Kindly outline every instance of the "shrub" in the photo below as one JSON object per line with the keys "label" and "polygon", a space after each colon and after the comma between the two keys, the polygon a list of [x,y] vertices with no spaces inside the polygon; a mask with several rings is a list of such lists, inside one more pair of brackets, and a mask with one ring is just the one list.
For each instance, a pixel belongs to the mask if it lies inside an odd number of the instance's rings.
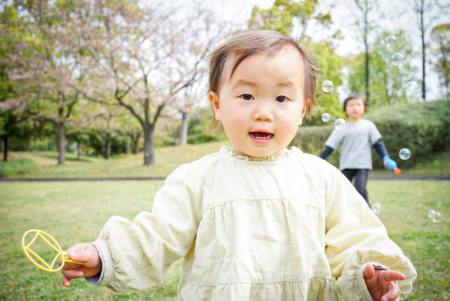
{"label": "shrub", "polygon": [[19,160],[7,161],[0,161],[0,177],[8,177],[16,175],[24,174],[32,172],[38,169],[38,165],[33,161],[29,159],[17,159]]}
{"label": "shrub", "polygon": [[188,144],[197,144],[216,141],[224,140],[226,137],[222,129],[216,124],[211,115],[211,108],[205,108],[199,110],[192,115],[189,127]]}
{"label": "shrub", "polygon": [[[408,148],[411,152],[411,158],[406,161],[402,161],[401,165],[405,167],[411,167],[419,161],[428,160],[434,153],[446,151],[450,149],[450,134],[449,130],[450,124],[450,102],[446,101],[434,101],[432,102],[420,103],[397,105],[380,108],[375,112],[368,115],[368,119],[372,120],[377,126],[383,136],[383,139],[392,158],[398,161],[398,153],[401,148]],[[381,164],[378,157],[376,159],[377,164]]]}
{"label": "shrub", "polygon": [[[154,147],[155,146],[156,147],[173,146],[178,144],[178,140],[172,136],[166,133],[162,132],[155,132],[153,136]],[[144,142],[143,140],[142,143]]]}

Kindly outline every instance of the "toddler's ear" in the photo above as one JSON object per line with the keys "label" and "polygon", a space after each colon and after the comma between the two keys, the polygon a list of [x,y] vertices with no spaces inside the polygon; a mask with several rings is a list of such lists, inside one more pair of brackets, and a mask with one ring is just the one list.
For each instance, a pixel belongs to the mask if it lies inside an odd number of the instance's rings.
{"label": "toddler's ear", "polygon": [[[300,120],[299,125],[300,126],[302,125],[303,119],[306,113],[308,108],[307,105],[304,104],[302,109],[301,112]],[[309,101],[305,101],[306,104],[310,102]]]}
{"label": "toddler's ear", "polygon": [[218,96],[215,92],[211,91],[209,91],[208,96],[209,101],[214,112],[214,115],[215,119],[220,121],[221,120],[220,111],[220,104]]}

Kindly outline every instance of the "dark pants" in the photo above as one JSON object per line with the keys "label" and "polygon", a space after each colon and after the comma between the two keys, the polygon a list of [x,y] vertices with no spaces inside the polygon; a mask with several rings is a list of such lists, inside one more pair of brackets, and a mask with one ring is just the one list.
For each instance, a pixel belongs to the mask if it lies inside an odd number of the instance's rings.
{"label": "dark pants", "polygon": [[368,175],[369,169],[343,169],[342,172],[347,178],[352,183],[354,178],[354,185],[356,189],[366,201],[370,208],[370,204],[368,198],[368,194],[366,186],[367,185]]}

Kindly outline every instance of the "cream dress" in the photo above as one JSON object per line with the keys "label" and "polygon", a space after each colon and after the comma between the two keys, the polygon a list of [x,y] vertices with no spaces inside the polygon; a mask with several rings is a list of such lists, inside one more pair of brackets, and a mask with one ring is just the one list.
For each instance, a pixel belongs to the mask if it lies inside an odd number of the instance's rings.
{"label": "cream dress", "polygon": [[178,300],[371,300],[362,275],[364,264],[371,262],[405,273],[407,280],[399,282],[403,297],[410,292],[416,273],[414,267],[396,244],[388,238],[385,228],[351,184],[336,168],[316,156],[305,154],[295,147],[287,149],[279,156],[257,161],[234,154],[230,149],[223,147],[220,151],[178,168],[169,176],[155,197],[152,212],[140,212],[133,221],[117,216],[111,217],[94,243],[99,251],[103,265],[100,282],[117,291],[132,289],[144,290],[157,286],[172,262],[183,257],[183,272],[178,289]]}

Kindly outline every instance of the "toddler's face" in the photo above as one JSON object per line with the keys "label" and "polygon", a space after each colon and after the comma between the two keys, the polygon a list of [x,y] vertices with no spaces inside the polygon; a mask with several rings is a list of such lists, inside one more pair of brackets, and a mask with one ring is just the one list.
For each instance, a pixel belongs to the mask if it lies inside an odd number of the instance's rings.
{"label": "toddler's face", "polygon": [[365,111],[365,109],[364,100],[360,98],[354,98],[356,99],[352,99],[347,102],[345,111],[348,117],[352,120],[359,120],[363,115]]}
{"label": "toddler's face", "polygon": [[303,60],[300,53],[292,47],[288,46],[274,55],[264,53],[252,55],[242,61],[230,78],[231,70],[235,59],[232,55],[225,64],[220,86],[219,95],[213,92],[209,92],[209,98],[214,110],[216,119],[222,122],[226,134],[234,150],[242,154],[255,157],[263,157],[278,154],[287,147],[295,135],[303,117],[304,99],[304,75]]}

